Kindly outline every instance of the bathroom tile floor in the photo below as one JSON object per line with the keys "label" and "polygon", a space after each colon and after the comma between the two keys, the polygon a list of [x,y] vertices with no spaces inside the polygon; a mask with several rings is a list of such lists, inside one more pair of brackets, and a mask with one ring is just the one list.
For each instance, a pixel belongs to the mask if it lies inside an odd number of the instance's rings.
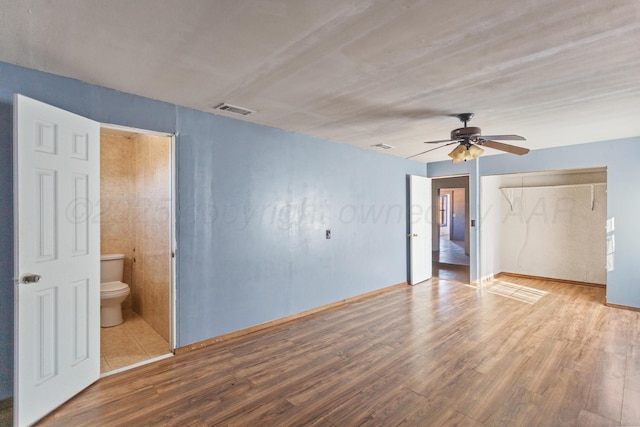
{"label": "bathroom tile floor", "polygon": [[170,353],[169,343],[165,340],[135,312],[129,308],[123,307],[124,323],[110,328],[101,328],[101,373],[107,372]]}

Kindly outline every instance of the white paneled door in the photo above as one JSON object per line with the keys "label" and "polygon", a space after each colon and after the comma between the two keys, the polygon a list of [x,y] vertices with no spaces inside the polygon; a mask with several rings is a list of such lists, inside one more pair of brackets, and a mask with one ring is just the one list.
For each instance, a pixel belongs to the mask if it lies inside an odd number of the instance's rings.
{"label": "white paneled door", "polygon": [[429,279],[432,277],[432,257],[431,250],[432,246],[431,201],[431,179],[419,176],[409,175],[409,196],[410,194],[409,207],[410,211],[409,220],[410,258],[410,284],[414,285]]}
{"label": "white paneled door", "polygon": [[16,237],[15,241],[16,307],[14,416],[19,427],[32,424],[96,380],[100,374],[100,338],[99,191],[99,123],[20,95],[14,95],[14,165]]}

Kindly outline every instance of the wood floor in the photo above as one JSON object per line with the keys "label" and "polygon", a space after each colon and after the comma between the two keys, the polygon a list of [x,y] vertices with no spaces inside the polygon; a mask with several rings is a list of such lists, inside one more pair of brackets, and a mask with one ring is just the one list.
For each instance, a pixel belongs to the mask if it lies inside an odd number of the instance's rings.
{"label": "wood floor", "polygon": [[442,236],[439,240],[439,250],[433,252],[433,261],[441,263],[457,265],[470,266],[470,259],[469,255],[465,254],[464,241],[456,241],[450,240]]}
{"label": "wood floor", "polygon": [[526,279],[504,277],[491,288],[477,289],[459,282],[435,279],[413,287],[402,287],[338,308],[102,379],[42,421],[40,425],[115,425],[142,426],[146,425],[331,426],[375,425],[380,426],[526,426],[595,426],[640,425],[640,313],[604,306],[604,289]]}
{"label": "wood floor", "polygon": [[470,279],[470,267],[468,266],[449,264],[436,262],[432,262],[432,276],[444,280],[448,280],[469,283]]}

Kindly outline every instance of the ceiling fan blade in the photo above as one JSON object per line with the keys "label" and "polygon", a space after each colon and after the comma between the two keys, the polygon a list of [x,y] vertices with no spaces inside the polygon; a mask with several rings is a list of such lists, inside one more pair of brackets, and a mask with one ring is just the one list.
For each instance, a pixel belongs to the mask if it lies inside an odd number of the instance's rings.
{"label": "ceiling fan blade", "polygon": [[426,144],[434,144],[439,143],[448,142],[452,141],[457,142],[457,140],[448,139],[446,140],[441,140],[433,141],[423,142]]}
{"label": "ceiling fan blade", "polygon": [[527,154],[530,150],[526,148],[516,146],[495,141],[489,140],[483,140],[478,141],[478,145],[479,145],[506,152],[518,155],[522,155]]}
{"label": "ceiling fan blade", "polygon": [[490,140],[523,140],[521,141],[527,140],[523,137],[518,135],[481,135],[480,137],[481,139]]}
{"label": "ceiling fan blade", "polygon": [[447,144],[437,147],[433,148],[417,154],[411,156],[406,158],[406,159],[410,159],[427,153],[444,147],[454,144],[458,143],[458,141],[454,141]]}

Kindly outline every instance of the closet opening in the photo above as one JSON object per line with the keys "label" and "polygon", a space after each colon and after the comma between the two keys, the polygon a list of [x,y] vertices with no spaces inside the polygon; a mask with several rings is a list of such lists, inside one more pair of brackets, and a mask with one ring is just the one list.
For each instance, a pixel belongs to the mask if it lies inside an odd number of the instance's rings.
{"label": "closet opening", "polygon": [[605,167],[550,171],[504,175],[485,176],[481,178],[480,269],[482,279],[490,279],[501,272],[517,276],[549,279],[581,285],[606,287],[607,272],[612,269],[613,237],[607,230],[607,171]]}

